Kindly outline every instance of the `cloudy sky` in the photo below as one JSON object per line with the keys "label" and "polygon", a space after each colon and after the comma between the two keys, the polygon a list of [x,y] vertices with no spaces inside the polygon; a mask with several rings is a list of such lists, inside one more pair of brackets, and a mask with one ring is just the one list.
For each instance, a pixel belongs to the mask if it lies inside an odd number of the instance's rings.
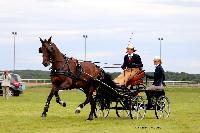
{"label": "cloudy sky", "polygon": [[[137,50],[137,52],[142,58],[144,64],[144,68],[148,71],[153,71],[154,67],[152,63],[152,58],[159,54],[159,44],[158,37],[163,37],[162,47],[163,65],[166,71],[184,72],[193,73],[200,73],[200,0],[115,0],[5,0],[0,0],[0,69],[13,69],[13,40],[12,31],[17,31],[18,33],[16,40],[16,69],[35,69],[48,70],[41,65],[42,57],[38,52],[38,48],[41,46],[38,37],[47,38],[53,35],[53,42],[56,43],[62,52],[82,60],[84,56],[84,39],[81,35],[88,34],[87,45],[87,56],[88,60],[110,63],[106,66],[110,66],[114,63],[121,63],[124,55],[127,44],[133,32],[133,42]],[[120,71],[120,69],[107,69],[105,71]],[[102,67],[106,65],[101,64]]]}

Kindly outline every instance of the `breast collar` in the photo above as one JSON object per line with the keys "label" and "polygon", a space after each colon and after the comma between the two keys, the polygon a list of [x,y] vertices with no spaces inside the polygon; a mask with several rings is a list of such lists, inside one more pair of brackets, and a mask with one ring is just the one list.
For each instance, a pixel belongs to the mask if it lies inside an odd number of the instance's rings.
{"label": "breast collar", "polygon": [[[73,80],[78,80],[82,79],[79,77],[82,75],[83,71],[83,69],[80,63],[77,62],[77,63],[71,58],[65,57],[65,62],[61,68],[56,69],[50,68],[51,72],[50,71],[50,76],[63,75],[72,79]],[[76,66],[76,71],[75,73],[71,71],[71,64],[70,66],[69,60],[73,60],[75,62]]]}

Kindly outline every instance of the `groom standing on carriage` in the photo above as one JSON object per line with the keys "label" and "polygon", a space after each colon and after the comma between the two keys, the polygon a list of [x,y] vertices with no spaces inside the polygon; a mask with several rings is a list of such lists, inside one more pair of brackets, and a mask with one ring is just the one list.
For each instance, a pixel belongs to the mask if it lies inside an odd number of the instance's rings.
{"label": "groom standing on carriage", "polygon": [[126,49],[127,49],[127,53],[124,57],[124,61],[122,66],[121,67],[124,71],[116,78],[114,80],[115,83],[120,86],[127,86],[127,82],[130,80],[141,71],[143,66],[140,56],[137,54],[135,54],[135,50],[136,51],[132,43],[130,41],[129,43]]}

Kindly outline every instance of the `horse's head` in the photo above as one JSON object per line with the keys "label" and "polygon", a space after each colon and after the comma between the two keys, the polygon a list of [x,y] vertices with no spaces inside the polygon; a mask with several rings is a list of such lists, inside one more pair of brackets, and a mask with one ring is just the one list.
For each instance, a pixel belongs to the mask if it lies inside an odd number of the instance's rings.
{"label": "horse's head", "polygon": [[52,58],[53,46],[52,48],[51,41],[51,36],[48,40],[44,39],[46,40],[42,40],[40,37],[41,44],[42,42],[42,47],[39,48],[39,53],[42,53],[43,55],[43,60],[42,64],[46,67],[50,65]]}

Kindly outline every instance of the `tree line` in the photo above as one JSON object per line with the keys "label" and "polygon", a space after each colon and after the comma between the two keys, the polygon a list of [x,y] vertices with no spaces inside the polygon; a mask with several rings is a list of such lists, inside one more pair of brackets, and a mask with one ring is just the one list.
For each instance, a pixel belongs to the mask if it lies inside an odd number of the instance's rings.
{"label": "tree line", "polygon": [[[190,74],[183,72],[165,72],[166,80],[171,81],[189,81],[200,82],[200,74]],[[14,73],[18,74],[22,77],[20,78],[27,79],[48,79],[50,78],[49,73],[50,75],[50,71],[33,70],[16,70]],[[109,73],[112,77],[113,79],[119,75],[121,73],[117,72],[112,72],[114,73]],[[153,74],[153,72],[147,72],[147,74]]]}

